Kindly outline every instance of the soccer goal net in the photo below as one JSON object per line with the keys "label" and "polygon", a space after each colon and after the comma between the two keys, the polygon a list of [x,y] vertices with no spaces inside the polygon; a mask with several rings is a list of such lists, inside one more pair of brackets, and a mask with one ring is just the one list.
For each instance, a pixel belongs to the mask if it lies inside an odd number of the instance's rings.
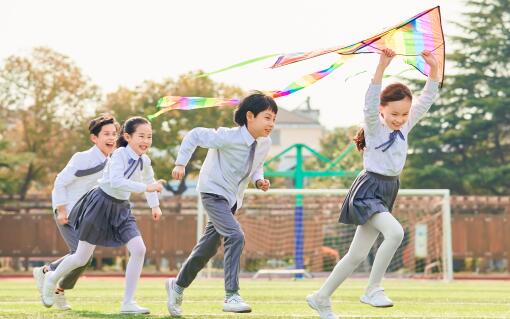
{"label": "soccer goal net", "polygon": [[[252,273],[257,277],[290,274],[294,276],[310,276],[331,271],[337,262],[347,253],[356,229],[353,225],[338,224],[340,206],[347,191],[343,189],[275,189],[265,192],[250,189],[246,191],[243,207],[236,213],[245,233],[245,246],[241,262],[242,272]],[[411,277],[441,279],[448,281],[453,280],[449,190],[401,189],[392,213],[402,225],[405,232],[404,238],[389,266],[386,277]],[[384,239],[381,234],[366,258],[355,271],[355,275],[364,275],[369,273],[378,247]],[[206,273],[210,275],[223,267],[223,249],[214,257]],[[197,229],[202,230],[206,221],[206,214],[200,205]]]}

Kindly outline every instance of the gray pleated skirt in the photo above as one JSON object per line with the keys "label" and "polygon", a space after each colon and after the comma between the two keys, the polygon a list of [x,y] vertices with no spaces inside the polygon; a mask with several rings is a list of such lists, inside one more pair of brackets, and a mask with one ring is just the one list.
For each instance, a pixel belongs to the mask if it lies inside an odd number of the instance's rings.
{"label": "gray pleated skirt", "polygon": [[131,214],[130,204],[128,200],[119,200],[105,193],[102,189],[98,187],[83,195],[73,208],[69,216],[69,224],[75,228],[78,232],[79,240],[85,241],[91,244],[110,247],[116,247],[124,245],[133,238],[141,235],[136,223],[135,217]]}
{"label": "gray pleated skirt", "polygon": [[340,213],[339,222],[346,224],[364,225],[370,219],[372,215],[383,212],[391,212],[399,189],[399,176],[386,176],[371,172],[362,171],[355,180],[351,186],[343,202]]}

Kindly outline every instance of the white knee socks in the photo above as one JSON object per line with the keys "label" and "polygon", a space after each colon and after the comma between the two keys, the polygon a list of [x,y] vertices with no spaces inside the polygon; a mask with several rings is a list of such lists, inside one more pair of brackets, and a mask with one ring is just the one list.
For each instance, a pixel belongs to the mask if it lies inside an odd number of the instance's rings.
{"label": "white knee socks", "polygon": [[63,260],[58,266],[53,273],[50,273],[50,280],[55,283],[56,283],[62,278],[73,270],[80,267],[85,265],[89,260],[93,253],[96,246],[84,241],[79,241],[77,249],[75,253],[66,256]]}
{"label": "white knee socks", "polygon": [[140,277],[143,265],[146,248],[142,239],[141,236],[138,236],[133,238],[127,243],[127,247],[130,253],[130,257],[127,266],[125,276],[125,286],[124,303],[130,303],[134,301],[134,296],[137,286],[138,281]]}

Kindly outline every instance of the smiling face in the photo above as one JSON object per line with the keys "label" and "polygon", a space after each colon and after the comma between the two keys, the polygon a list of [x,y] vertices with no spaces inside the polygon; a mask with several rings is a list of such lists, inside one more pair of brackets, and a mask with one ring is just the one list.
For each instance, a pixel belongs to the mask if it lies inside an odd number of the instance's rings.
{"label": "smiling face", "polygon": [[246,114],[247,124],[247,128],[251,135],[256,139],[259,137],[265,137],[269,136],[273,129],[275,124],[276,114],[270,109],[260,112],[255,116],[250,110]]}
{"label": "smiling face", "polygon": [[124,137],[128,144],[133,150],[136,154],[140,156],[148,151],[152,143],[152,128],[150,124],[143,123],[136,126],[135,130],[132,134],[124,133]]}
{"label": "smiling face", "polygon": [[100,131],[97,135],[93,134],[89,135],[91,140],[99,149],[102,153],[106,156],[110,155],[113,151],[115,146],[115,142],[117,137],[117,128],[115,124],[107,124],[102,126]]}
{"label": "smiling face", "polygon": [[392,130],[400,130],[405,123],[407,122],[411,105],[411,99],[407,98],[401,99],[403,100],[387,102],[386,105],[380,105],[379,110],[382,115],[384,119],[385,124]]}

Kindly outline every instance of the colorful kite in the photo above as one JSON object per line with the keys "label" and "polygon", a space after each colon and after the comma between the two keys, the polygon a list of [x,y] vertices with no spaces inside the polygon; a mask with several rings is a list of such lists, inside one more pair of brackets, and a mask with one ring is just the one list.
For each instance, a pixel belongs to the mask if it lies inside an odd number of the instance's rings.
{"label": "colorful kite", "polygon": [[[350,59],[361,53],[378,53],[385,48],[390,48],[398,55],[403,56],[405,63],[409,64],[426,76],[430,74],[430,69],[420,54],[425,50],[433,52],[439,64],[440,74],[442,84],[444,76],[445,47],[439,6],[422,12],[400,24],[369,38],[348,46],[341,46],[319,50],[286,54],[271,54],[255,58],[242,62],[211,72],[201,75],[206,76],[222,72],[273,57],[279,56],[271,68],[275,68],[332,53],[341,55],[334,63],[327,68],[304,76],[290,84],[283,90],[266,91],[265,93],[275,98],[286,96],[311,85],[330,74]],[[158,102],[159,111],[150,117],[154,118],[167,111],[177,109],[192,109],[216,106],[233,106],[238,104],[239,100],[233,99],[191,97],[168,96],[161,98]]]}
{"label": "colorful kite", "polygon": [[330,53],[335,53],[343,55],[348,55],[364,53],[377,53],[386,48],[390,48],[399,55],[404,56],[405,62],[411,65],[425,75],[429,75],[430,70],[420,54],[425,50],[432,52],[436,52],[435,55],[439,62],[441,79],[444,77],[444,60],[445,54],[444,39],[441,22],[440,10],[439,6],[420,13],[404,22],[398,25],[372,37],[351,45],[342,47],[336,47],[302,53],[294,53],[281,55],[271,68],[279,67]]}

